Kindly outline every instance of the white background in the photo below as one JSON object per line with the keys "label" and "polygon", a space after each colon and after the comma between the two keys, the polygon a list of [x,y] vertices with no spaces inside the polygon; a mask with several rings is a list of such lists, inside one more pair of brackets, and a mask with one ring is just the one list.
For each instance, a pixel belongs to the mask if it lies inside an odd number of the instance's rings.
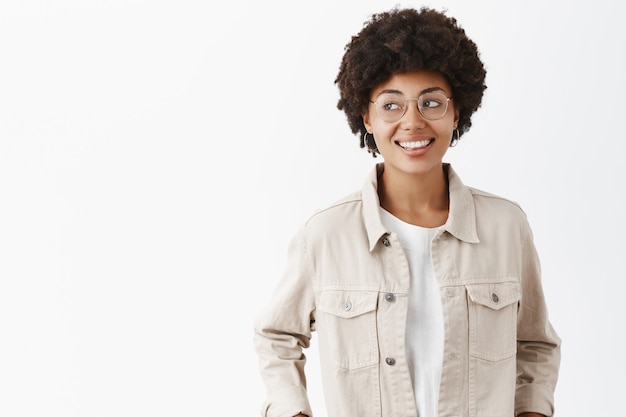
{"label": "white background", "polygon": [[[300,224],[315,209],[359,188],[375,161],[359,145],[336,106],[338,95],[334,82],[344,46],[372,13],[392,8],[397,1],[255,1],[61,0],[57,1],[0,0],[0,415],[4,417],[256,416],[265,395],[252,346],[252,319],[269,297],[284,265],[287,243]],[[624,100],[626,85],[624,6],[615,1],[454,1],[425,3],[456,17],[479,47],[488,71],[488,90],[470,131],[448,155],[465,183],[521,202],[531,221],[542,260],[545,290],[552,321],[563,340],[563,363],[556,396],[558,416],[622,415],[625,365],[624,344],[624,161],[625,155]],[[325,416],[313,347],[309,366],[311,398],[318,416]]]}

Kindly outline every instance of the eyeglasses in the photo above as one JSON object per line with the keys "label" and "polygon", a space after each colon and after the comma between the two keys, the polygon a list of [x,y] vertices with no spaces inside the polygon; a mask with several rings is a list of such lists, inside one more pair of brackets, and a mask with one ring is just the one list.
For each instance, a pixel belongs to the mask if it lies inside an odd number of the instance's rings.
{"label": "eyeglasses", "polygon": [[408,102],[415,100],[419,111],[424,118],[430,120],[436,120],[442,118],[446,113],[448,108],[448,104],[452,97],[446,97],[443,93],[435,91],[436,92],[428,92],[421,95],[417,98],[406,98],[402,93],[386,93],[379,95],[376,101],[370,101],[370,103],[375,104],[376,111],[379,117],[384,121],[388,123],[393,123],[399,121],[404,115],[408,107]]}

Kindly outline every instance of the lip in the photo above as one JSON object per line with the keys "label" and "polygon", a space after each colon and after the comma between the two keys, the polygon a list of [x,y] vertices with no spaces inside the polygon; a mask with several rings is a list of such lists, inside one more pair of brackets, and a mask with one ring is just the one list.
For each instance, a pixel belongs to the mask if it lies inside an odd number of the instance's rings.
{"label": "lip", "polygon": [[413,137],[405,139],[395,141],[395,145],[404,153],[409,156],[421,156],[427,153],[432,146],[436,139],[432,137],[423,137]]}

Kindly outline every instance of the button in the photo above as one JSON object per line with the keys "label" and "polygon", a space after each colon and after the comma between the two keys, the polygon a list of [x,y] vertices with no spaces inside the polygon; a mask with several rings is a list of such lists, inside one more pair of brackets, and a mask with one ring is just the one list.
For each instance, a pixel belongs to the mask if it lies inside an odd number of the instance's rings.
{"label": "button", "polygon": [[385,247],[389,247],[390,246],[390,242],[388,238],[386,237],[384,237],[382,241],[382,242]]}
{"label": "button", "polygon": [[386,364],[390,366],[396,365],[395,364],[396,362],[394,358],[388,357],[385,360]]}
{"label": "button", "polygon": [[496,303],[500,302],[499,301],[499,298],[497,294],[496,293],[492,293],[491,297],[493,302]]}
{"label": "button", "polygon": [[386,301],[391,302],[395,301],[395,295],[392,293],[389,293],[385,294],[385,299]]}
{"label": "button", "polygon": [[346,312],[351,310],[352,308],[352,303],[350,301],[346,301],[343,306],[343,307]]}

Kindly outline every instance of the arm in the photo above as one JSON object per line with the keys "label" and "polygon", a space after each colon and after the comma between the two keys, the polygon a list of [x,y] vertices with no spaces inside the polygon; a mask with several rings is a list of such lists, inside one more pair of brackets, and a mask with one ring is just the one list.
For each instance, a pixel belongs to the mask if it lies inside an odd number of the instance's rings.
{"label": "arm", "polygon": [[[515,410],[518,416],[552,416],[554,412],[554,401],[553,396],[557,381],[560,362],[560,340],[548,319],[548,313],[541,282],[540,264],[532,238],[531,228],[527,228],[523,241],[522,270],[521,282],[522,292],[522,297],[519,308],[517,332],[518,345],[517,358],[517,374]],[[533,414],[526,411],[533,410]]]}
{"label": "arm", "polygon": [[302,349],[309,347],[311,335],[311,322],[315,305],[311,271],[309,259],[305,252],[305,248],[301,234],[297,234],[292,241],[289,247],[287,267],[284,276],[276,288],[270,304],[255,319],[254,345],[258,355],[261,375],[267,389],[267,398],[262,414],[267,417],[292,416],[304,413],[308,416],[312,416],[307,394],[304,370],[306,359]]}

